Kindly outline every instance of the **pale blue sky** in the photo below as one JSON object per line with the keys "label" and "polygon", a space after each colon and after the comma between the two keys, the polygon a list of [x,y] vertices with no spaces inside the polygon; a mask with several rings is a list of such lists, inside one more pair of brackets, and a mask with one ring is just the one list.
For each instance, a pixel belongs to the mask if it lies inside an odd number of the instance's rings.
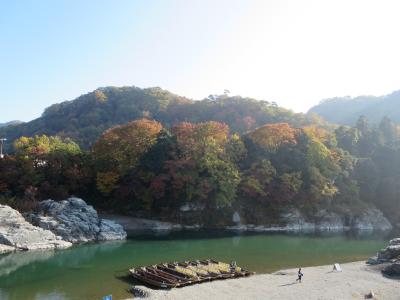
{"label": "pale blue sky", "polygon": [[232,93],[275,101],[279,104],[303,112],[323,98],[345,95],[373,94],[380,95],[399,89],[400,49],[397,32],[400,27],[400,19],[397,15],[400,7],[397,1],[340,0],[334,1],[308,0],[146,0],[138,1],[64,0],[50,0],[18,1],[0,0],[0,99],[1,109],[0,122],[16,119],[27,121],[40,116],[44,108],[54,103],[73,99],[98,87],[132,85],[141,87],[158,86],[198,100],[228,88]]}

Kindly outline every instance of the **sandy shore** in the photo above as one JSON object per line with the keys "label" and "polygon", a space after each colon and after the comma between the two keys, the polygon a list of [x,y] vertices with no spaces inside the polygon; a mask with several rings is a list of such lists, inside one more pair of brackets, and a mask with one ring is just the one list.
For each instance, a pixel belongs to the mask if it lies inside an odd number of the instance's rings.
{"label": "sandy shore", "polygon": [[302,283],[296,283],[296,277],[297,269],[292,269],[281,271],[271,274],[256,275],[248,278],[234,279],[230,280],[216,281],[180,288],[173,289],[169,291],[145,289],[150,295],[150,299],[172,299],[176,300],[185,299],[205,299],[209,300],[216,299],[268,299],[272,300],[293,299],[305,299],[309,300],[316,299],[322,300],[329,299],[335,300],[350,299],[364,299],[366,294],[373,290],[376,299],[400,300],[400,280],[389,279],[382,276],[377,267],[368,266],[363,262],[355,262],[341,265],[343,272],[332,272],[332,266],[323,266],[303,268],[304,277]]}

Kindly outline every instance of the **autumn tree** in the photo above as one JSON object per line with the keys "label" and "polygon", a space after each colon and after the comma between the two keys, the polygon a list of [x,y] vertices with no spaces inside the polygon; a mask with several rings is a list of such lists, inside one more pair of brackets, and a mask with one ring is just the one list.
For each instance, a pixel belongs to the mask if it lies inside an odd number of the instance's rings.
{"label": "autumn tree", "polygon": [[174,126],[172,130],[176,137],[179,150],[181,151],[183,157],[190,159],[199,159],[214,147],[216,148],[216,151],[222,151],[223,146],[224,147],[228,140],[229,127],[225,124],[219,122],[212,121],[196,124],[185,122],[181,123],[176,126]]}
{"label": "autumn tree", "polygon": [[[95,161],[97,173],[97,180],[98,188],[104,193],[109,193],[116,187],[116,183],[120,177],[124,175],[130,170],[136,167],[141,157],[145,153],[156,143],[158,135],[162,129],[162,125],[158,122],[145,119],[140,119],[123,125],[117,126],[106,131],[102,135],[93,147],[93,153]],[[107,178],[111,181],[107,183]]]}
{"label": "autumn tree", "polygon": [[118,170],[121,174],[136,166],[140,158],[156,141],[157,136],[163,126],[158,122],[145,119],[140,119],[142,120],[133,121],[127,124],[118,126],[105,131],[93,147],[93,153],[100,169],[109,169]]}
{"label": "autumn tree", "polygon": [[28,158],[37,158],[43,155],[56,152],[73,153],[80,153],[80,147],[74,142],[70,139],[63,140],[57,136],[51,136],[49,137],[45,135],[37,136],[37,135],[33,137],[22,137],[18,139],[14,143],[14,145],[17,156]]}
{"label": "autumn tree", "polygon": [[[236,198],[236,189],[240,179],[240,174],[234,160],[241,158],[244,154],[245,149],[238,136],[230,136],[228,126],[222,123],[212,121],[195,124],[185,122],[177,125],[172,128],[176,143],[176,152],[173,158],[165,162],[165,174],[156,177],[152,184],[155,195],[163,195],[168,194],[178,202],[182,200],[182,203],[189,202],[201,203],[210,207],[229,205]],[[170,191],[163,191],[167,186]]]}
{"label": "autumn tree", "polygon": [[286,123],[278,123],[276,124],[267,124],[257,129],[249,134],[250,138],[257,144],[264,148],[265,150],[273,152],[277,151],[282,145],[289,144],[297,144],[296,136],[297,137],[298,130],[291,127]]}

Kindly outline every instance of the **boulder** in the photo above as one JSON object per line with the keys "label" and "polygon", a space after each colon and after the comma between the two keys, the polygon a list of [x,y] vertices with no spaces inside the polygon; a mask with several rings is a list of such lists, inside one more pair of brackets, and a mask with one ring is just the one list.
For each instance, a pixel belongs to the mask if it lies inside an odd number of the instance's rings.
{"label": "boulder", "polygon": [[376,265],[381,264],[386,262],[386,260],[378,259],[378,257],[376,256],[369,258],[366,263],[370,265]]}
{"label": "boulder", "polygon": [[121,225],[109,220],[100,219],[95,209],[86,203],[83,199],[73,197],[59,202],[52,200],[47,200],[40,203],[36,212],[29,214],[29,219],[32,224],[51,231],[60,236],[65,240],[73,243],[77,243],[94,241],[117,240],[126,239],[126,233]]}
{"label": "boulder", "polygon": [[400,245],[400,238],[397,238],[390,240],[389,245],[392,246]]}
{"label": "boulder", "polygon": [[400,262],[395,262],[397,263],[394,263],[385,267],[382,271],[382,273],[388,276],[393,277],[400,277]]}
{"label": "boulder", "polygon": [[395,262],[400,263],[400,238],[398,238],[390,240],[389,245],[385,248],[379,251],[376,256],[372,257],[368,259],[367,264],[373,265],[391,262]]}
{"label": "boulder", "polygon": [[61,249],[70,247],[71,243],[64,241],[58,236],[51,231],[34,226],[26,221],[22,215],[17,211],[8,206],[0,205],[0,253],[10,252],[16,250],[26,250],[49,249]]}
{"label": "boulder", "polygon": [[389,261],[400,257],[400,245],[389,245],[389,246],[382,250],[378,252],[377,257],[379,260],[384,261]]}

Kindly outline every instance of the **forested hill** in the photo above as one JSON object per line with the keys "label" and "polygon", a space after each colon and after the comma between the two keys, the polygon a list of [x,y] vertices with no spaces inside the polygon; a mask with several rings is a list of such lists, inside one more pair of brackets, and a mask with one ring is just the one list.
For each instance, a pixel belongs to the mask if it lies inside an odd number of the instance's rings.
{"label": "forested hill", "polygon": [[[150,88],[142,89],[135,87],[105,87],[81,96],[74,100],[52,105],[45,110],[41,117],[32,121],[15,126],[0,128],[0,136],[6,136],[10,142],[22,136],[32,136],[42,134],[73,138],[82,148],[88,149],[104,130],[114,126],[144,117],[154,119],[165,125],[170,126],[181,121],[198,122],[213,120],[224,122],[229,126],[232,132],[244,133],[267,123],[287,122],[295,126],[310,124],[309,118],[302,114],[295,114],[289,110],[278,107],[274,103],[236,96],[232,97],[227,95],[211,96],[203,100],[196,101],[176,95],[160,88]],[[8,143],[10,148],[12,143]]]}
{"label": "forested hill", "polygon": [[333,123],[348,125],[354,125],[360,116],[364,116],[371,122],[377,124],[384,116],[388,117],[393,121],[400,124],[400,90],[387,95],[379,97],[371,96],[362,96],[354,98],[346,97],[339,97],[325,100],[308,110],[321,116],[326,120]]}
{"label": "forested hill", "polygon": [[4,127],[9,126],[18,125],[23,123],[22,121],[14,120],[15,121],[11,121],[4,123],[0,123],[0,127]]}
{"label": "forested hill", "polygon": [[60,200],[72,195],[82,197],[96,206],[108,211],[189,224],[208,224],[215,226],[231,224],[233,212],[239,212],[242,221],[251,224],[281,224],[286,213],[295,209],[314,221],[331,212],[339,215],[350,225],[355,215],[363,215],[366,209],[377,207],[395,224],[400,224],[400,126],[385,117],[376,126],[363,117],[359,118],[355,126],[329,126],[313,115],[296,114],[269,102],[229,95],[211,96],[199,101],[194,101],[158,88],[141,89],[134,87],[98,89],[75,100],[54,105],[47,108],[41,117],[31,122],[0,129],[0,135],[15,143],[6,142],[15,149],[0,160],[0,204],[6,204],[24,210],[34,209],[39,201],[50,198]]}

